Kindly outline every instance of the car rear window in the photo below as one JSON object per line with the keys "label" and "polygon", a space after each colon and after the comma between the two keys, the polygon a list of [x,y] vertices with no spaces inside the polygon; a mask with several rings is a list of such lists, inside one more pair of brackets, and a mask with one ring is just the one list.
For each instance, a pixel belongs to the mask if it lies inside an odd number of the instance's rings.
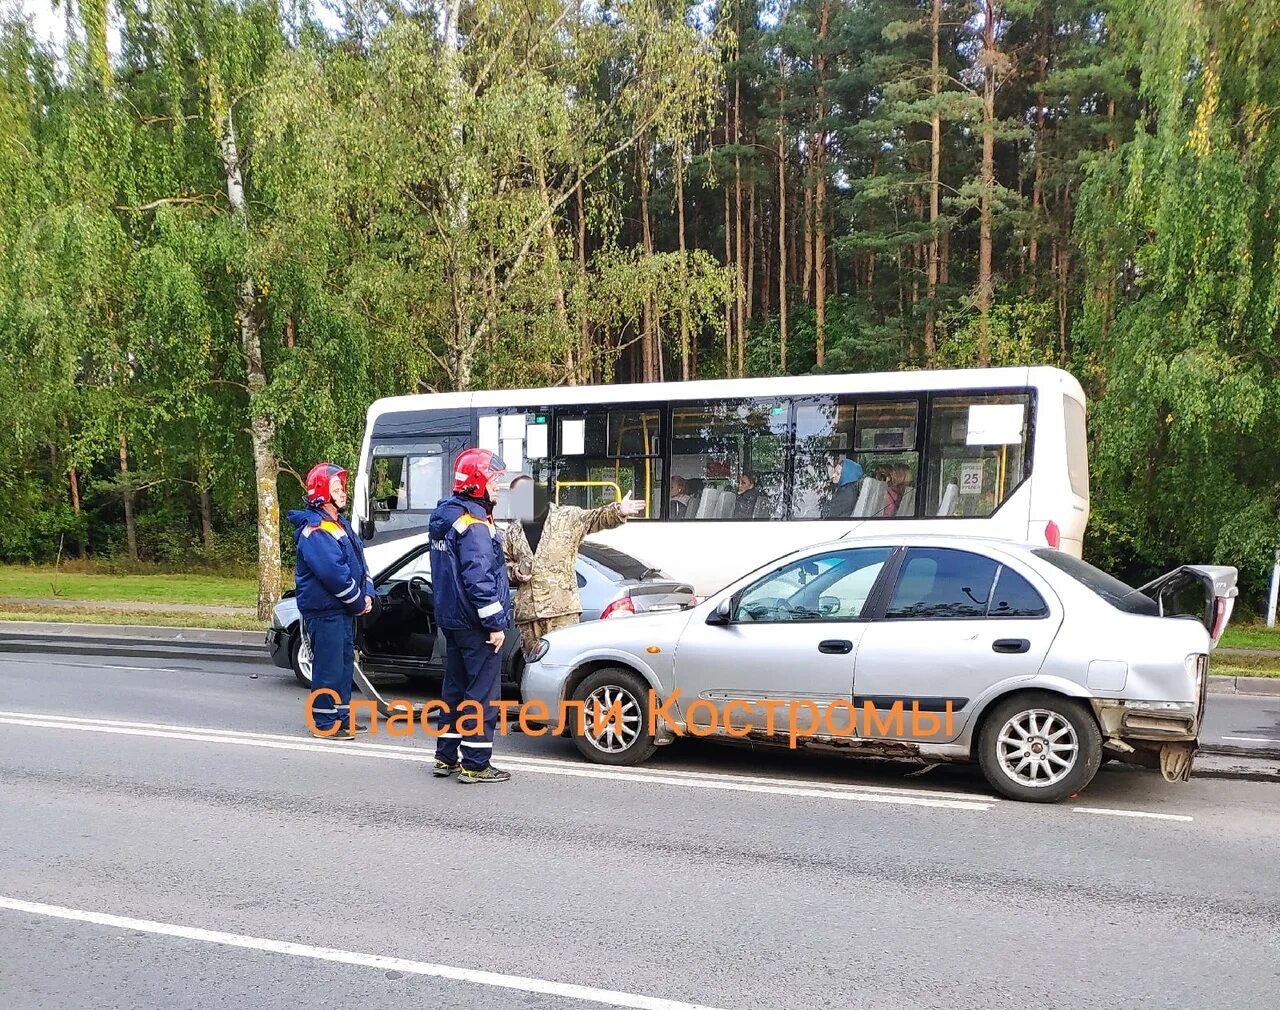
{"label": "car rear window", "polygon": [[583,542],[579,548],[580,553],[597,566],[605,570],[606,575],[617,581],[641,581],[647,576],[662,576],[661,572],[656,571],[633,557],[615,548]]}
{"label": "car rear window", "polygon": [[1159,616],[1159,608],[1155,601],[1130,586],[1084,561],[1057,549],[1041,548],[1031,552],[1036,556],[1048,562],[1074,578],[1117,609],[1128,613]]}

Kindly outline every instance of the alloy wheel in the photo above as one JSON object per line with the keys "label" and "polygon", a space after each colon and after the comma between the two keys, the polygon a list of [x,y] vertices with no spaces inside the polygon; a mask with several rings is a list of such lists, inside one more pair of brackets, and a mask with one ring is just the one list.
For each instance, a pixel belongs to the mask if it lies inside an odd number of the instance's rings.
{"label": "alloy wheel", "polygon": [[1016,714],[1003,725],[997,740],[997,753],[1001,768],[1009,778],[1025,786],[1044,787],[1055,785],[1068,775],[1075,766],[1080,752],[1080,743],[1073,725],[1059,713],[1045,709],[1029,709]]}

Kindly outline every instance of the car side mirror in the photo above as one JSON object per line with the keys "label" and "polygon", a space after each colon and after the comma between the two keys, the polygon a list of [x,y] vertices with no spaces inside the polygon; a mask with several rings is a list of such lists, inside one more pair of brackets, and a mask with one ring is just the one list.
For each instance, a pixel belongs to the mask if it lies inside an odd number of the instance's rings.
{"label": "car side mirror", "polygon": [[730,598],[726,598],[721,601],[707,618],[707,624],[726,626],[731,623],[732,609],[732,602]]}

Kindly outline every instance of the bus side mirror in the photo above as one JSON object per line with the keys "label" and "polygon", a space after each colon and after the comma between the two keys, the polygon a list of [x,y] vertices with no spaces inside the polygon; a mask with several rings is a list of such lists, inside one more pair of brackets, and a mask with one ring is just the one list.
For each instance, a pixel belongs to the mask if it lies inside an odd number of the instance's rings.
{"label": "bus side mirror", "polygon": [[370,519],[361,520],[360,527],[360,534],[362,539],[367,542],[374,539],[376,532],[376,528],[374,522]]}
{"label": "bus side mirror", "polygon": [[732,606],[731,598],[726,598],[721,601],[707,618],[707,624],[725,626],[731,624]]}

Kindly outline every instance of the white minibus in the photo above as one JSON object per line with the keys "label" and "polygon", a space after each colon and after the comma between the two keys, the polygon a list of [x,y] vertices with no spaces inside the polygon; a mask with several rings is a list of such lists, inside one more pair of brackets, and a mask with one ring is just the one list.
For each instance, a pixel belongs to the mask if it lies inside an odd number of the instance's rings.
{"label": "white minibus", "polygon": [[643,516],[593,537],[693,585],[700,596],[714,592],[742,573],[803,545],[900,526],[903,530],[963,533],[1050,545],[1080,558],[1089,509],[1085,395],[1079,382],[1063,369],[1035,367],[916,371],[424,394],[380,399],[369,408],[355,487],[354,511],[375,571],[424,538],[431,510],[450,490],[451,462],[462,449],[477,444],[496,451],[511,469],[531,473],[554,502],[592,508],[631,493],[647,505]]}

